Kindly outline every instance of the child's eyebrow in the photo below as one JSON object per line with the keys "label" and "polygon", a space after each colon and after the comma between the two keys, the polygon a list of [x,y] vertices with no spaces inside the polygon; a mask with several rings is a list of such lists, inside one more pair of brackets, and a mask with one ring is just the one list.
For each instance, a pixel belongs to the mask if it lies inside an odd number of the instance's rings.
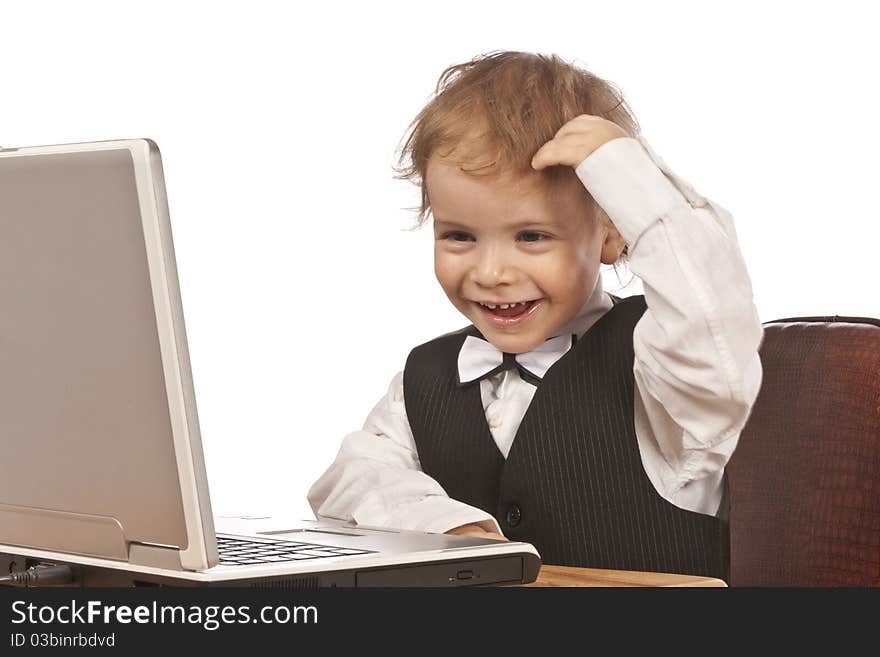
{"label": "child's eyebrow", "polygon": [[458,228],[463,228],[470,229],[467,225],[451,221],[445,220],[438,220],[435,216],[434,223],[435,226],[451,227]]}
{"label": "child's eyebrow", "polygon": [[[542,227],[546,228],[557,227],[556,223],[552,221],[544,221],[536,219],[532,220],[525,220],[506,226],[511,229],[519,229],[529,227]],[[435,216],[434,225],[440,227],[460,228],[469,230],[472,228],[466,224],[443,219],[437,219]]]}

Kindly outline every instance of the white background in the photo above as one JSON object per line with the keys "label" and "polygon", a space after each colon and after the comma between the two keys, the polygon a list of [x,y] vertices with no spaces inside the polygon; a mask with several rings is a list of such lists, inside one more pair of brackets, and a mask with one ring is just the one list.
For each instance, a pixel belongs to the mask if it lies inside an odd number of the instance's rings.
{"label": "white background", "polygon": [[[392,164],[410,121],[429,98],[443,68],[495,49],[556,53],[615,83],[623,92],[654,150],[697,190],[732,211],[762,320],[814,313],[879,317],[876,188],[880,106],[875,79],[880,53],[869,2],[740,2],[723,7],[705,2],[543,2],[344,3],[222,2],[0,2],[0,143],[8,147],[136,137],[153,137],[162,148],[204,445],[215,512],[264,512],[311,517],[305,492],[332,460],[345,433],[359,428],[414,345],[467,324],[444,296],[432,273],[430,228],[408,233],[419,197],[416,187],[393,178]],[[620,288],[611,271],[603,273],[608,290]],[[618,292],[626,296],[641,292],[637,281]]]}

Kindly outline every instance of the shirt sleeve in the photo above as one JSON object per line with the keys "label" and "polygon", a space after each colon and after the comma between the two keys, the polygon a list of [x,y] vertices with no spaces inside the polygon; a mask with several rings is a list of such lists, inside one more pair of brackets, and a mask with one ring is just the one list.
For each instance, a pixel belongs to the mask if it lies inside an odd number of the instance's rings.
{"label": "shirt sleeve", "polygon": [[502,533],[494,517],[480,509],[450,498],[439,483],[421,470],[415,443],[406,414],[403,393],[403,372],[399,372],[393,379],[386,394],[369,414],[362,429],[345,436],[335,460],[327,470],[311,487],[308,493],[308,501],[317,518],[330,518],[355,522],[362,525],[441,533],[465,524],[477,524],[487,531]]}
{"label": "shirt sleeve", "polygon": [[626,240],[629,250],[629,268],[643,281],[647,310],[634,328],[634,372],[636,387],[636,426],[642,425],[650,445],[640,444],[644,463],[655,454],[657,466],[647,470],[656,488],[667,498],[682,507],[714,514],[720,500],[723,470],[734,450],[760,388],[762,372],[758,351],[764,332],[754,304],[751,285],[729,211],[697,193],[691,185],[673,173],[645,141],[644,137],[614,139],[601,146],[575,168],[578,176]]}

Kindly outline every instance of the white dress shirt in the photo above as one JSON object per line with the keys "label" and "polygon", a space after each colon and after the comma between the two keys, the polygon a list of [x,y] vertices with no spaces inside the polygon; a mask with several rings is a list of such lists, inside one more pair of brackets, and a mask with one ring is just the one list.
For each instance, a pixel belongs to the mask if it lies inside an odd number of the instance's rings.
{"label": "white dress shirt", "polygon": [[[730,213],[701,195],[669,169],[643,138],[617,138],[600,146],[575,169],[577,175],[629,244],[629,268],[642,280],[647,309],[634,328],[635,430],[644,470],[659,495],[680,508],[715,515],[721,499],[723,473],[756,398],[763,377],[758,352],[763,333]],[[492,514],[449,497],[438,482],[421,471],[417,450],[406,415],[402,371],[393,377],[387,392],[367,417],[362,430],[345,435],[335,461],[310,489],[307,497],[316,517],[336,518],[361,524],[441,533],[469,522],[502,533]],[[536,389],[512,369],[480,381],[482,401],[492,436],[505,459]],[[575,318],[557,332],[583,334],[613,305],[599,278],[597,288]]]}

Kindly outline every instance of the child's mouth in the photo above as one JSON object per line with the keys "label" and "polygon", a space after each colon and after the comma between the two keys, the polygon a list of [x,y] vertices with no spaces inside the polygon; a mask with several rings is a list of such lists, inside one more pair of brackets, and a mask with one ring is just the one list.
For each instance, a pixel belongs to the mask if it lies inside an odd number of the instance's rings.
{"label": "child's mouth", "polygon": [[484,316],[497,326],[511,326],[520,323],[530,317],[539,306],[542,299],[528,301],[524,303],[519,303],[507,308],[502,308],[498,306],[494,308],[490,308],[478,302],[474,302],[482,312]]}

